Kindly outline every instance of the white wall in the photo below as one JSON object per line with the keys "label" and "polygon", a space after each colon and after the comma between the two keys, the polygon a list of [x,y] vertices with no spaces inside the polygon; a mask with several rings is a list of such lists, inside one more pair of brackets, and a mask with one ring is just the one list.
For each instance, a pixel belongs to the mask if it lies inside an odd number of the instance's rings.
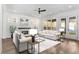
{"label": "white wall", "polygon": [[2,5],[0,3],[0,54],[2,50]]}
{"label": "white wall", "polygon": [[[60,26],[59,24],[60,24],[61,21],[61,18],[66,18],[66,32],[68,32],[68,27],[69,25],[68,25],[69,17],[73,17],[73,16],[76,16],[77,19],[79,19],[79,10],[69,11],[68,12],[62,12],[62,13],[57,14],[53,16],[51,19],[55,18],[55,19],[57,19],[57,30],[59,30]],[[72,39],[79,39],[79,37],[78,37],[79,35],[74,35],[72,36],[72,35],[68,35],[68,34],[66,35],[67,38],[72,38]],[[79,32],[78,28],[79,28],[79,25],[78,25],[77,32]],[[78,24],[79,22],[77,24]],[[77,20],[78,21],[78,20]]]}
{"label": "white wall", "polygon": [[[10,24],[16,25],[17,26],[21,26],[20,23],[20,18],[27,19],[29,19],[29,27],[34,28],[35,26],[39,28],[40,28],[39,25],[39,20],[41,20],[35,17],[27,16],[28,15],[19,14],[8,12],[6,12],[4,11],[3,24],[3,38],[9,38],[10,37],[10,33],[9,28]],[[8,20],[10,18],[16,18],[16,23],[9,23]],[[22,28],[24,26],[23,24]]]}

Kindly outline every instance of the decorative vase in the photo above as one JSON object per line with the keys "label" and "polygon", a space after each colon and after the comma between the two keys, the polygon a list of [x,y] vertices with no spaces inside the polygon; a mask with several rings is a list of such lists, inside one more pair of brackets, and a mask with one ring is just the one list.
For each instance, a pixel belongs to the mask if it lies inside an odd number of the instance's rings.
{"label": "decorative vase", "polygon": [[32,36],[32,42],[35,42],[35,36]]}

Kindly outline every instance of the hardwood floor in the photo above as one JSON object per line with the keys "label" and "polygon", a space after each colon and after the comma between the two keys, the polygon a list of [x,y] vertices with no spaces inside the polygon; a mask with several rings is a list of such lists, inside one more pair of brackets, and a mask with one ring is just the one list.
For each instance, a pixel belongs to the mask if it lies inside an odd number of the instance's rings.
{"label": "hardwood floor", "polygon": [[[41,54],[78,54],[79,52],[79,41],[72,40],[68,39],[64,39],[64,41],[62,43],[48,49],[40,53]],[[3,39],[3,43],[2,41],[3,45],[3,47],[2,51],[3,49],[2,54],[16,54],[17,53],[15,48],[13,44],[11,39]],[[25,53],[21,53],[23,54],[27,54],[27,52],[23,52]]]}
{"label": "hardwood floor", "polygon": [[2,54],[13,54],[17,53],[12,41],[12,39],[3,39],[2,42]]}
{"label": "hardwood floor", "polygon": [[51,54],[78,54],[79,52],[79,41],[71,40],[69,40],[65,39],[62,43],[51,48],[47,50],[42,52],[42,53],[46,54],[44,53]]}

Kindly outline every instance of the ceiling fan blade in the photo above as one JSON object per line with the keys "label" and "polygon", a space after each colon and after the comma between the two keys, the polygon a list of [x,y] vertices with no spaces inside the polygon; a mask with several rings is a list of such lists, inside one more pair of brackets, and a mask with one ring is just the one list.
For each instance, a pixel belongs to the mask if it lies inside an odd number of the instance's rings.
{"label": "ceiling fan blade", "polygon": [[43,12],[47,10],[45,10],[40,10],[40,12]]}
{"label": "ceiling fan blade", "polygon": [[45,9],[41,10],[39,7],[38,10],[33,10],[36,11],[38,12],[39,15],[42,11],[43,12],[47,10]]}

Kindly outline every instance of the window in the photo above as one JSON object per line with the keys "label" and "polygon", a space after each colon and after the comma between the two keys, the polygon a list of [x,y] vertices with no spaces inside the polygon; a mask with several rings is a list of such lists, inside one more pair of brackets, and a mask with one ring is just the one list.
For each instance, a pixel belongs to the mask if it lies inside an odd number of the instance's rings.
{"label": "window", "polygon": [[66,18],[62,18],[61,21],[61,29],[65,30],[64,31],[64,34],[66,34]]}
{"label": "window", "polygon": [[8,22],[12,23],[16,23],[16,18],[10,18],[9,17]]}
{"label": "window", "polygon": [[68,30],[69,34],[74,35],[76,34],[77,25],[77,21],[76,17],[70,17],[69,20],[69,29]]}

